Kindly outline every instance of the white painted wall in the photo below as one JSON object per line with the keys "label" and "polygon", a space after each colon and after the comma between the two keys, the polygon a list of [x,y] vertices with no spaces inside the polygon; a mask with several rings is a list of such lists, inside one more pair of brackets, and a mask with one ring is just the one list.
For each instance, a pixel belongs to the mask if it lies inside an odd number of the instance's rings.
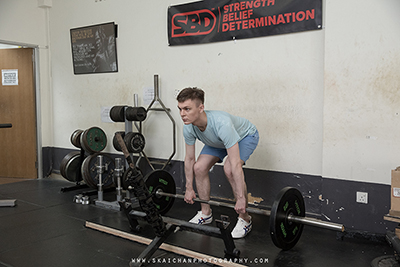
{"label": "white painted wall", "polygon": [[[133,93],[142,97],[144,87],[153,85],[153,74],[160,74],[161,97],[165,105],[171,108],[178,127],[178,150],[174,159],[182,160],[184,156],[184,142],[181,133],[182,127],[175,101],[176,90],[189,86],[197,86],[206,90],[206,108],[223,110],[248,118],[258,126],[261,138],[259,146],[247,164],[251,168],[320,175],[334,178],[390,184],[390,169],[396,166],[400,142],[395,134],[399,129],[397,111],[400,65],[399,60],[400,42],[399,19],[396,14],[400,7],[398,0],[371,1],[349,1],[324,0],[324,20],[326,24],[323,30],[208,44],[169,47],[167,41],[167,6],[189,1],[153,1],[110,0],[70,1],[54,0],[49,10],[51,61],[51,92],[43,91],[44,108],[55,111],[48,114],[47,121],[54,121],[50,130],[54,135],[46,136],[44,145],[71,148],[70,135],[75,130],[98,126],[105,130],[110,140],[106,152],[114,152],[111,141],[114,132],[125,129],[123,123],[101,123],[100,114],[101,107],[123,104],[133,105]],[[119,72],[106,74],[73,75],[69,30],[73,28],[114,21],[119,27],[117,43]],[[0,0],[0,39],[16,40],[47,45],[45,33],[46,12],[27,0],[12,1]],[[171,127],[166,115],[152,112],[145,123],[146,153],[154,157],[168,157],[171,151]],[[7,20],[1,15],[11,9],[15,17],[29,17],[40,25],[29,30],[20,19]],[[35,39],[34,31],[40,31],[41,38]],[[11,26],[18,30],[10,33]]]}
{"label": "white painted wall", "polygon": [[400,8],[400,2],[396,0],[389,0],[379,1],[367,0],[362,2],[354,1],[335,1],[327,1],[326,10],[325,84],[324,115],[323,176],[353,180],[390,184],[390,170],[400,165],[400,19],[398,12]]}
{"label": "white painted wall", "polygon": [[[123,125],[102,123],[99,115],[100,107],[121,104],[133,104],[132,95],[136,92],[141,98],[143,87],[153,85],[153,75],[157,72],[160,76],[161,97],[166,106],[171,107],[178,126],[178,152],[175,159],[183,160],[184,155],[184,141],[181,133],[182,127],[175,101],[176,90],[189,86],[198,86],[206,91],[206,109],[221,109],[250,119],[259,129],[261,138],[260,145],[246,167],[316,174],[321,174],[322,133],[324,33],[322,30],[295,34],[208,44],[169,47],[167,41],[167,9],[169,4],[177,4],[183,1],[151,1],[141,2],[125,0],[117,1],[72,1],[54,1],[50,16],[53,66],[55,121],[55,146],[70,147],[69,136],[75,129],[98,125],[108,133],[110,138],[115,131],[123,129]],[[87,75],[73,75],[69,30],[72,28],[112,21],[118,24],[118,58],[119,72],[115,74]],[[153,114],[145,124],[146,150],[150,156],[167,157],[171,150],[171,130],[167,128],[170,124],[165,115],[160,118],[160,114]],[[107,150],[113,151],[111,144]]]}

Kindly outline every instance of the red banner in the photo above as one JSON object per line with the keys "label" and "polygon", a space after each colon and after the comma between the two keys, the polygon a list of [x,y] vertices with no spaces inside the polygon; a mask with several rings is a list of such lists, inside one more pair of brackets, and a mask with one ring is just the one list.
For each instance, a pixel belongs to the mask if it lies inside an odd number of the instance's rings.
{"label": "red banner", "polygon": [[243,1],[233,0],[206,0],[198,2],[168,7],[168,33],[169,45],[177,45],[201,43],[215,42],[236,39],[251,38],[304,31],[322,29],[322,0],[247,0]]}

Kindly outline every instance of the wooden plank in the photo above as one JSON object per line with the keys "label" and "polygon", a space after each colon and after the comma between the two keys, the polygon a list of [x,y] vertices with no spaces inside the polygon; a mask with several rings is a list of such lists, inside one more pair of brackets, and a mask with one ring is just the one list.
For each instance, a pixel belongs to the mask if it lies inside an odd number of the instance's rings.
{"label": "wooden plank", "polygon": [[390,221],[398,223],[400,223],[400,218],[398,217],[392,216],[388,214],[384,215],[384,220]]}
{"label": "wooden plank", "polygon": [[[193,251],[179,247],[164,243],[160,247],[160,249],[180,255],[196,259],[200,261],[204,261],[204,259],[210,260],[206,263],[211,263],[214,265],[230,267],[234,266],[237,267],[241,267],[246,266],[226,260],[212,256]],[[128,233],[115,229],[105,226],[90,222],[86,221],[85,226],[88,228],[94,229],[103,232],[116,236],[140,243],[148,245],[153,241],[151,239],[132,234]]]}

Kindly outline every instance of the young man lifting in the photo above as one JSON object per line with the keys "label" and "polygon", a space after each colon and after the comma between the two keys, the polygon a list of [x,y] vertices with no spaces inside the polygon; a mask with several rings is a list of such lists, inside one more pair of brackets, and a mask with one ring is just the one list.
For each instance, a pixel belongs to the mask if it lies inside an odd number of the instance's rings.
{"label": "young man lifting", "polygon": [[[251,231],[252,225],[251,216],[246,212],[247,204],[247,189],[244,176],[243,166],[255,149],[258,143],[259,139],[257,128],[247,119],[232,115],[224,111],[204,110],[204,91],[200,89],[190,87],[182,90],[177,97],[179,111],[184,124],[183,133],[186,145],[186,152],[184,161],[185,167],[186,183],[185,202],[193,204],[196,197],[193,187],[193,181],[195,177],[196,186],[199,198],[203,200],[210,200],[210,188],[209,171],[214,164],[223,160],[227,156],[224,166],[224,172],[232,188],[236,200],[235,211],[239,214],[237,223],[232,232],[232,238],[241,238],[247,235]],[[201,210],[189,222],[199,224],[209,224],[213,221],[212,212],[209,204],[201,203]],[[197,160],[195,158],[195,144],[196,138],[205,144]]]}

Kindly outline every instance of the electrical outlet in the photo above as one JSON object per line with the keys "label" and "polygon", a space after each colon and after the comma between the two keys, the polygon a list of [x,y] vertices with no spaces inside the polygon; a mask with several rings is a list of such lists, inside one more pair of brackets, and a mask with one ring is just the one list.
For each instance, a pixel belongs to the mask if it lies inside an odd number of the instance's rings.
{"label": "electrical outlet", "polygon": [[367,204],[368,202],[368,193],[366,192],[356,192],[356,202],[361,203]]}

